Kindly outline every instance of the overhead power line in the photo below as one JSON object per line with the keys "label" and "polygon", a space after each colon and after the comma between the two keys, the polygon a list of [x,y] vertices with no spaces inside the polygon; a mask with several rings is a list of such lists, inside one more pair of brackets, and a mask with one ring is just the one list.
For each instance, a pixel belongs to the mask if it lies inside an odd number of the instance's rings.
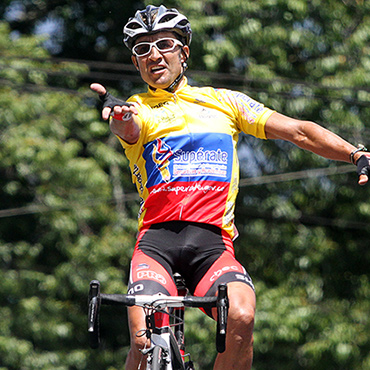
{"label": "overhead power line", "polygon": [[[287,181],[299,180],[324,176],[328,176],[348,173],[350,172],[354,172],[354,165],[344,165],[346,166],[324,168],[320,169],[313,169],[302,171],[272,175],[254,177],[240,180],[240,187],[259,185],[263,185]],[[59,206],[49,206],[41,204],[31,204],[27,206],[9,209],[0,210],[0,218],[19,216],[25,215],[67,210],[72,208],[83,207],[91,207],[103,203],[115,204],[118,200],[116,199],[110,199],[102,198],[100,199],[94,199],[78,203],[65,201],[67,202],[63,205]],[[129,193],[124,195],[123,201],[126,202],[137,201],[138,197],[137,193]]]}
{"label": "overhead power line", "polygon": [[[251,77],[234,73],[225,73],[200,70],[190,70],[187,72],[191,77],[208,78],[213,81],[216,80],[227,83],[233,82],[242,83],[240,82],[253,83],[271,84],[275,82],[278,83],[294,85],[302,85],[316,89],[321,89],[343,91],[366,91],[370,92],[370,86],[363,86],[359,87],[355,86],[330,86],[321,84],[316,82],[312,82],[305,80],[282,77],[277,77],[265,79]],[[83,64],[94,70],[104,70],[117,71],[120,73],[130,72],[139,75],[133,64],[114,62],[78,59],[52,57],[48,58],[31,58],[18,56],[16,57],[3,57],[3,60],[10,59],[25,59],[33,61],[57,63],[76,63]],[[115,72],[115,77],[118,77]]]}
{"label": "overhead power line", "polygon": [[278,216],[274,215],[270,212],[261,212],[260,210],[249,207],[245,210],[240,207],[236,213],[246,219],[262,219],[270,221],[268,222],[281,223],[291,223],[302,224],[310,226],[314,226],[333,227],[342,229],[363,230],[368,230],[369,226],[368,222],[363,222],[354,220],[350,220],[341,218],[332,218],[313,215],[308,215],[300,214],[296,216],[290,216],[280,215]]}
{"label": "overhead power line", "polygon": [[255,185],[263,185],[273,183],[289,181],[320,177],[321,176],[327,176],[339,174],[343,174],[351,172],[355,172],[355,167],[352,165],[345,165],[343,166],[335,167],[331,167],[316,169],[312,169],[294,172],[271,175],[267,175],[242,179],[240,181],[240,187],[250,186]]}
{"label": "overhead power line", "polygon": [[[59,211],[65,211],[71,209],[77,209],[82,206],[83,207],[93,207],[97,205],[102,203],[109,204],[115,204],[122,199],[118,200],[115,198],[108,199],[106,198],[95,198],[90,200],[76,202],[66,201],[63,205],[55,206],[50,206],[42,204],[30,204],[26,206],[14,208],[0,210],[0,218],[28,215],[35,214],[45,213]],[[138,199],[137,193],[130,193],[124,195],[124,202],[137,201]]]}
{"label": "overhead power line", "polygon": [[[39,70],[47,73],[52,76],[73,76],[79,78],[94,80],[95,79],[103,79],[107,81],[112,81],[123,80],[135,82],[141,82],[141,79],[133,64],[77,59],[55,58],[31,58],[16,56],[18,57],[3,57],[3,60],[27,60],[40,62],[59,63],[77,63],[85,65],[89,67],[90,71],[86,73],[81,73],[70,71],[55,71],[39,68]],[[316,90],[337,91],[342,91],[356,93],[360,91],[370,92],[370,86],[330,86],[311,81],[281,77],[276,77],[267,79],[250,77],[233,73],[225,73],[195,70],[189,70],[186,75],[195,79],[208,79],[214,83],[220,82],[227,88],[236,88],[247,87],[254,92],[260,90],[250,86],[252,84],[259,84],[270,85],[276,83],[284,85],[303,86]],[[25,67],[11,65],[10,67],[14,69],[28,71]],[[368,101],[362,101],[355,99],[359,103],[363,103],[367,105]],[[277,94],[287,94],[287,92],[274,92]],[[331,101],[336,98],[324,96]]]}
{"label": "overhead power line", "polygon": [[[237,90],[249,93],[266,93],[270,96],[279,96],[284,97],[287,99],[302,98],[323,100],[328,102],[337,101],[343,101],[347,104],[365,107],[370,107],[370,100],[368,101],[346,96],[337,96],[337,97],[325,95],[325,94],[311,93],[306,97],[304,93],[298,96],[294,96],[293,92],[283,91],[268,91],[263,88],[258,88],[244,85],[240,86],[227,83],[218,84],[216,81],[213,81],[213,86],[233,90]],[[66,87],[35,84],[29,82],[25,83],[18,83],[1,77],[0,82],[4,85],[10,86],[15,89],[22,91],[58,91],[83,97],[93,94],[88,90],[84,91]],[[83,78],[87,82],[103,82],[111,81],[115,83],[120,81],[125,82],[130,82],[136,84],[144,84],[139,75],[130,75],[122,73],[121,75],[99,72],[92,72],[79,75],[78,77]],[[67,73],[58,74],[54,73],[54,76],[58,75],[61,76],[70,77],[71,75]],[[351,89],[347,87],[346,91],[351,91]],[[187,74],[191,76],[193,74],[189,73]]]}

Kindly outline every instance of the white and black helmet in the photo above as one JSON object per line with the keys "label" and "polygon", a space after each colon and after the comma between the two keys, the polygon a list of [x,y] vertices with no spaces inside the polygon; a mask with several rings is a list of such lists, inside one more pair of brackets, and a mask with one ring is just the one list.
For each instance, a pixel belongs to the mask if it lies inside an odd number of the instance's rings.
{"label": "white and black helmet", "polygon": [[181,42],[185,45],[190,45],[192,34],[190,23],[187,18],[175,9],[168,9],[162,5],[158,7],[150,5],[143,10],[136,12],[135,16],[129,19],[123,30],[124,36],[124,43],[131,51],[135,41],[140,36],[147,34],[153,34],[162,31],[170,31],[174,32],[178,35]]}

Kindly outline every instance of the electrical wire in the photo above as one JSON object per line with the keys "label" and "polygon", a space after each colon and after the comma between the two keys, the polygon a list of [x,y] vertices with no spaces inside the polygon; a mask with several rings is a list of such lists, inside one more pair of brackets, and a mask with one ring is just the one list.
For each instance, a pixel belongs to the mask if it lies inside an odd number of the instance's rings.
{"label": "electrical wire", "polygon": [[[82,206],[87,207],[94,207],[99,204],[103,203],[108,204],[116,204],[123,199],[119,199],[110,198],[112,199],[102,198],[95,199],[88,200],[84,202],[74,202],[66,201],[63,205],[57,206],[50,206],[42,204],[30,204],[26,206],[15,208],[6,209],[0,210],[0,218],[28,215],[60,211],[64,211],[72,209],[77,209]],[[126,202],[137,201],[139,198],[137,193],[130,193],[124,195],[124,201]]]}
{"label": "electrical wire", "polygon": [[[274,175],[260,176],[240,180],[240,187],[259,185],[264,185],[273,183],[297,180],[301,180],[311,178],[349,173],[354,171],[354,166],[350,165],[345,165],[345,166],[322,168]],[[118,199],[93,199],[95,200],[90,200],[83,203],[67,202],[63,205],[58,207],[39,204],[31,204],[27,206],[9,209],[0,210],[0,218],[19,216],[32,214],[61,211],[83,206],[92,207],[100,203],[113,204],[117,203]],[[129,193],[124,195],[123,201],[127,203],[128,202],[137,201],[139,198],[137,193]]]}
{"label": "electrical wire", "polygon": [[[330,86],[304,80],[293,79],[277,77],[269,79],[253,78],[232,73],[224,73],[205,71],[189,70],[187,75],[195,80],[203,79],[209,79],[216,88],[219,82],[222,87],[235,90],[239,89],[257,92],[266,92],[266,89],[258,88],[251,85],[258,84],[262,84],[270,86],[275,83],[283,85],[304,86],[317,91],[317,90],[345,92],[347,96],[329,96],[326,94],[314,93],[310,92],[308,97],[311,99],[324,99],[328,101],[335,101],[339,100],[344,101],[348,104],[363,106],[370,106],[370,99],[362,100],[348,95],[348,93],[357,94],[359,91],[370,92],[370,87],[364,86],[359,87],[337,86]],[[83,80],[98,81],[111,81],[116,83],[119,81],[125,82],[142,83],[141,79],[133,65],[122,63],[107,62],[78,59],[50,58],[5,57],[2,60],[27,60],[41,62],[60,63],[77,63],[88,66],[90,70],[84,73],[69,71],[56,71],[46,69],[32,67],[32,71],[46,73],[50,76],[63,77],[75,77]],[[269,96],[282,96],[291,98],[292,96],[297,98],[306,96],[303,91],[296,96],[290,91],[268,91]],[[11,65],[7,67],[23,72],[30,72],[26,67]],[[42,89],[47,91],[47,87],[43,86]],[[117,71],[120,73],[113,73],[110,71]],[[0,69],[5,69],[4,64]]]}
{"label": "electrical wire", "polygon": [[[119,76],[117,73],[96,71],[93,70],[86,73],[76,73],[65,71],[48,71],[46,68],[46,73],[51,76],[62,76],[74,77],[86,80],[111,80],[117,82],[117,80],[128,81],[136,83],[142,82],[140,76],[136,74],[134,66],[121,63],[94,61],[76,59],[52,58],[4,57],[3,60],[16,59],[24,59],[41,62],[62,63],[68,62],[73,63],[80,63],[86,65],[91,69],[107,69],[111,71],[119,71]],[[267,84],[271,85],[274,82],[287,85],[300,85],[315,89],[319,89],[357,93],[359,91],[370,91],[370,88],[364,87],[343,87],[327,86],[301,80],[281,78],[265,79],[258,79],[232,74],[218,73],[206,71],[189,71],[189,76],[194,79],[199,78],[207,78],[213,81],[218,81],[223,82],[225,88],[239,88],[245,84]],[[339,167],[331,167],[319,169],[314,169],[295,172],[261,176],[243,179],[240,180],[240,187],[268,184],[289,181],[354,172],[353,166],[341,166]],[[0,218],[26,215],[31,214],[66,210],[73,208],[77,205],[69,202],[60,207],[52,207],[44,205],[31,204],[27,206],[9,209],[0,210]],[[17,84],[5,78],[0,78],[0,84],[5,85],[24,90],[33,91],[41,90],[59,91],[84,97],[89,96],[90,91],[83,92],[72,89],[56,86],[45,86],[29,83],[21,84]],[[330,100],[344,100],[351,103],[365,106],[370,105],[370,102],[347,97],[329,97],[325,95],[325,99]],[[84,204],[86,206],[93,206],[102,202],[109,203],[116,203],[118,200],[110,199],[111,200],[103,199],[99,200],[95,199]],[[124,202],[136,201],[138,197],[136,193],[131,193],[124,196]],[[274,92],[267,92],[271,95],[281,95],[291,97],[291,93],[282,91],[276,91]],[[261,92],[265,90],[247,86],[249,90]],[[323,99],[322,95],[310,94],[310,98],[318,98]],[[16,67],[19,71],[28,72],[26,68]],[[232,82],[237,82],[239,86],[233,86],[229,84]],[[45,69],[38,68],[38,72],[45,72]]]}
{"label": "electrical wire", "polygon": [[[297,79],[279,77],[275,77],[267,79],[259,78],[253,78],[248,76],[231,73],[225,73],[208,71],[194,70],[189,70],[188,72],[189,76],[196,78],[207,78],[213,81],[217,80],[228,84],[232,81],[238,83],[238,85],[245,83],[249,84],[254,83],[266,84],[270,85],[274,83],[279,83],[287,85],[299,85],[309,87],[313,89],[317,89],[352,92],[365,91],[370,92],[370,86],[334,86],[324,85],[320,83]],[[91,60],[52,57],[48,58],[34,58],[15,56],[17,57],[5,56],[2,60],[13,59],[26,59],[31,61],[60,63],[75,63],[85,65],[93,69],[105,69],[117,71],[125,75],[129,72],[138,74],[136,68],[131,64],[122,63]],[[58,72],[59,74],[69,76],[74,72],[69,72]],[[90,75],[90,73],[83,74],[85,77]],[[112,74],[108,74],[107,77],[112,76]],[[115,78],[118,74],[113,74]]]}
{"label": "electrical wire", "polygon": [[241,216],[245,219],[262,219],[270,221],[268,222],[281,223],[290,223],[303,224],[311,226],[333,227],[342,229],[357,230],[368,230],[369,224],[366,222],[351,220],[339,218],[332,218],[324,217],[313,215],[305,215],[301,214],[295,217],[289,216],[276,216],[270,213],[266,212],[260,212],[259,210],[249,207],[244,211],[241,207],[236,210],[237,216]]}
{"label": "electrical wire", "polygon": [[345,166],[332,167],[306,170],[294,172],[271,175],[260,176],[242,179],[241,179],[239,183],[241,187],[257,185],[264,185],[274,183],[305,179],[309,178],[313,178],[325,176],[329,176],[339,174],[343,174],[351,172],[355,172],[355,167],[352,165],[343,165]]}

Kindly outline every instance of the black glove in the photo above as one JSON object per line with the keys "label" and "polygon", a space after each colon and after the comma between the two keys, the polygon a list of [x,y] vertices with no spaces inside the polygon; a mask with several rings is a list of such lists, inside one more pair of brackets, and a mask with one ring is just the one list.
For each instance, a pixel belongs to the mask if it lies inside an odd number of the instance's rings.
{"label": "black glove", "polygon": [[116,98],[108,92],[107,92],[103,95],[99,95],[100,100],[103,102],[103,109],[106,107],[113,109],[114,106],[131,106],[132,104],[126,102],[117,98]]}
{"label": "black glove", "polygon": [[110,114],[113,118],[117,120],[126,121],[130,119],[131,117],[131,113],[119,114],[114,114],[113,110],[114,106],[127,106],[129,107],[133,105],[115,97],[108,92],[107,92],[103,95],[99,95],[100,100],[103,102],[103,109],[107,107],[111,108],[112,110],[111,114]]}
{"label": "black glove", "polygon": [[370,153],[365,153],[367,154],[364,154],[358,159],[356,163],[357,167],[357,172],[358,176],[363,175],[370,177]]}

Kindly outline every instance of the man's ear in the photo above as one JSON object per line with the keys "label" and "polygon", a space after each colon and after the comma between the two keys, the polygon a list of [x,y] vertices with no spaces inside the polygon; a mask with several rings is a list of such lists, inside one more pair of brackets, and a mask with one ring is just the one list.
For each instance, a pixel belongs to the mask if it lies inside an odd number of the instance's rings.
{"label": "man's ear", "polygon": [[190,55],[190,48],[186,45],[182,47],[181,60],[182,64],[184,62],[186,62]]}
{"label": "man's ear", "polygon": [[140,70],[138,64],[137,59],[135,55],[132,55],[131,58],[132,61],[138,71]]}

